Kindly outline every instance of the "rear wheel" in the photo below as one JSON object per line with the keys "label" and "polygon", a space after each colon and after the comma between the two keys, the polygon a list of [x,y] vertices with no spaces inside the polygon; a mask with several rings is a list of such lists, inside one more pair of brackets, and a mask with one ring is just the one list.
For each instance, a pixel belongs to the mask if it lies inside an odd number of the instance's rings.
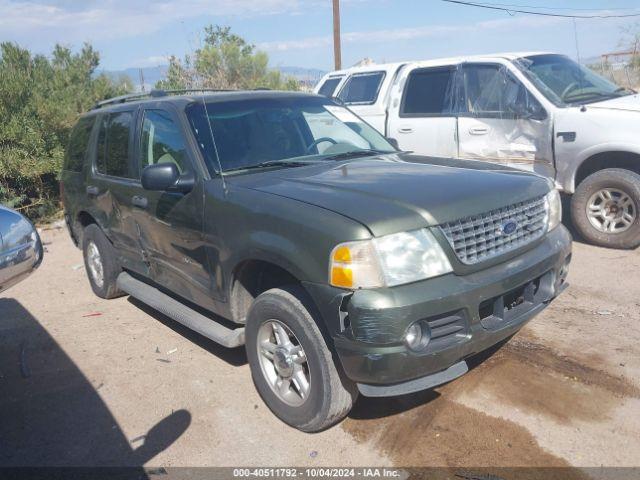
{"label": "rear wheel", "polygon": [[248,314],[246,328],[246,348],[254,383],[259,393],[272,412],[287,424],[306,432],[320,431],[338,422],[348,414],[357,396],[355,385],[340,374],[334,362],[330,351],[313,315],[313,310],[303,290],[296,286],[268,290],[256,298]]}
{"label": "rear wheel", "polygon": [[573,222],[580,234],[591,243],[612,248],[634,248],[640,245],[640,175],[629,170],[621,169],[606,169],[597,172],[586,178],[577,188],[572,198],[571,205]]}
{"label": "rear wheel", "polygon": [[116,298],[125,294],[118,289],[116,284],[118,275],[122,272],[117,260],[116,252],[114,248],[102,231],[97,225],[91,224],[85,228],[83,236],[83,251],[85,267],[92,289],[96,295],[102,298],[107,299]]}

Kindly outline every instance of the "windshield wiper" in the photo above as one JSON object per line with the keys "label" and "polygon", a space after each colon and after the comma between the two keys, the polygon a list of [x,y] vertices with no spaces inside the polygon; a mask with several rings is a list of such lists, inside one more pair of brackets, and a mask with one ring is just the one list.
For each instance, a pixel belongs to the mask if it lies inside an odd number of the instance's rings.
{"label": "windshield wiper", "polygon": [[274,166],[293,166],[291,167],[309,165],[316,162],[311,162],[299,160],[289,159],[285,159],[283,160],[271,160],[262,162],[255,164],[238,167],[225,170],[225,173],[230,172],[242,171],[246,170],[266,168]]}
{"label": "windshield wiper", "polygon": [[359,157],[363,156],[367,156],[383,154],[398,153],[394,151],[387,151],[375,149],[357,149],[359,150],[354,150],[335,154],[324,157],[325,160],[339,160]]}

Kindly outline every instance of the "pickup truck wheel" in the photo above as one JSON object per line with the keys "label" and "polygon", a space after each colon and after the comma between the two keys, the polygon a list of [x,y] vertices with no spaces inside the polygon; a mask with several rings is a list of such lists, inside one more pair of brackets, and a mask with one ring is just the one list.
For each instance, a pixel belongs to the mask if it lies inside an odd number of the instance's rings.
{"label": "pickup truck wheel", "polygon": [[114,248],[102,231],[97,225],[91,224],[85,228],[83,236],[83,253],[86,272],[90,282],[92,289],[97,296],[106,299],[110,299],[125,295],[117,287],[116,282],[121,269],[117,262]]}
{"label": "pickup truck wheel", "polygon": [[327,428],[338,422],[348,414],[357,396],[355,385],[340,375],[324,338],[319,329],[304,291],[295,285],[266,291],[255,299],[248,314],[245,332],[247,354],[255,386],[266,404],[276,416],[289,425],[306,432],[316,432]]}
{"label": "pickup truck wheel", "polygon": [[640,175],[629,170],[612,168],[599,171],[587,177],[577,188],[571,202],[572,217],[575,226],[581,235],[590,242],[605,247],[626,249],[640,246]]}

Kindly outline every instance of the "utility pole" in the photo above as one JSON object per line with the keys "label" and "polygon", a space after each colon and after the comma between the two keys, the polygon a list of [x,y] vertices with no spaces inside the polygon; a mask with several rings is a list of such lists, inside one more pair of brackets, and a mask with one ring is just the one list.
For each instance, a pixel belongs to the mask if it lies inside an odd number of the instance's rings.
{"label": "utility pole", "polygon": [[340,11],[339,0],[333,0],[333,31],[334,53],[334,60],[335,70],[341,70],[341,50],[340,27]]}
{"label": "utility pole", "polygon": [[145,93],[144,76],[142,69],[140,67],[139,72],[139,77],[141,92],[144,93]]}

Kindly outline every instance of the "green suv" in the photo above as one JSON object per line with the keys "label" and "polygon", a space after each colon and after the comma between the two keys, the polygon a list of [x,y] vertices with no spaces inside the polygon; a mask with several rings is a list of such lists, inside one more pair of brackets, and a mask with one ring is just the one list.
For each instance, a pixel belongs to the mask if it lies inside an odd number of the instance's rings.
{"label": "green suv", "polygon": [[308,94],[260,91],[238,92],[153,92],[148,95],[122,97],[103,102],[81,117],[72,133],[61,180],[66,220],[73,240],[83,251],[88,277],[94,292],[103,299],[129,294],[225,347],[245,346],[255,386],[270,409],[284,422],[306,432],[320,431],[345,417],[359,393],[366,396],[394,396],[431,388],[459,377],[467,371],[466,359],[511,336],[563,290],[571,254],[571,236],[561,224],[560,196],[548,180],[532,174],[479,162],[420,157],[401,152],[351,111],[326,98]]}

